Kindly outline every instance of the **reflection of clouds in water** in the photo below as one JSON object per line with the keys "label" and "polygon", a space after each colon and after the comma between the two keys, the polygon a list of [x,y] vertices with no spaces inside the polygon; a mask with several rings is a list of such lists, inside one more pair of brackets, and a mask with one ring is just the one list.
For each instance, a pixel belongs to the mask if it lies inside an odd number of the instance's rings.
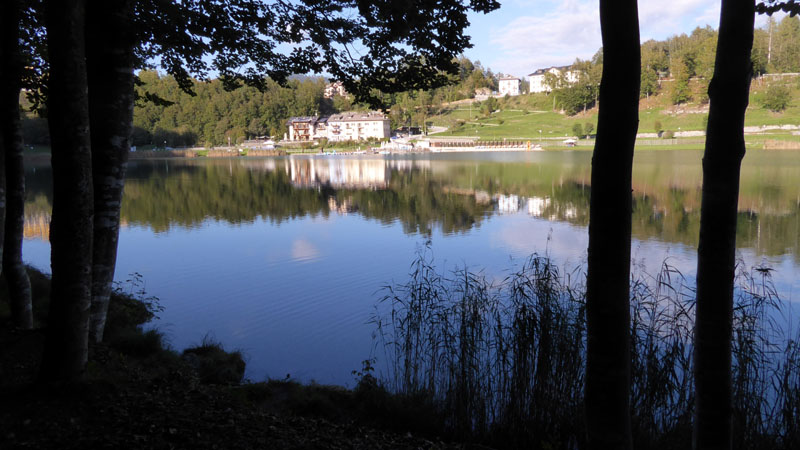
{"label": "reflection of clouds in water", "polygon": [[563,223],[531,218],[521,214],[510,220],[503,220],[503,225],[498,227],[490,235],[490,245],[495,248],[507,249],[514,257],[526,257],[534,253],[542,255],[546,252],[559,263],[566,262],[579,264],[583,261],[588,243],[588,236],[585,228]]}
{"label": "reflection of clouds in water", "polygon": [[301,238],[293,241],[291,251],[292,259],[296,261],[306,261],[315,259],[319,256],[320,250],[307,240]]}
{"label": "reflection of clouds in water", "polygon": [[[565,222],[550,221],[519,214],[514,216],[506,216],[490,235],[490,244],[493,248],[504,249],[517,258],[524,258],[534,253],[542,255],[546,253],[560,265],[565,264],[569,268],[586,263],[588,244],[588,231],[586,227],[572,225]],[[687,246],[657,241],[640,241],[633,239],[631,253],[632,263],[649,274],[657,274],[666,259],[670,266],[674,267],[686,276],[693,278],[696,267],[696,250]]]}

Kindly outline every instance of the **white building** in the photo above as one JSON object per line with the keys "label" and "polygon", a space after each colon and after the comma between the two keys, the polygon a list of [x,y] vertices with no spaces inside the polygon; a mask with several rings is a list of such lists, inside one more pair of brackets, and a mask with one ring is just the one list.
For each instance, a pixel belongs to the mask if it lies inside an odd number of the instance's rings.
{"label": "white building", "polygon": [[346,112],[328,117],[294,117],[289,119],[287,123],[289,128],[288,139],[292,141],[308,141],[322,138],[326,138],[330,141],[365,140],[372,138],[380,139],[389,138],[391,134],[390,119],[380,112],[369,112],[365,113],[355,112]]}
{"label": "white building", "polygon": [[288,140],[293,141],[309,141],[314,139],[317,135],[317,124],[320,118],[316,116],[309,116],[307,117],[293,117],[289,119],[287,123],[289,128]]}
{"label": "white building", "polygon": [[579,71],[572,70],[572,66],[555,66],[537,70],[533,73],[529,74],[530,93],[550,92],[551,88],[545,82],[545,77],[547,73],[550,73],[557,77],[563,76],[566,82],[570,84],[577,82],[580,75]]}
{"label": "white building", "polygon": [[329,99],[335,96],[347,96],[347,93],[342,82],[340,81],[336,81],[326,85],[324,92],[324,97]]}
{"label": "white building", "polygon": [[507,95],[512,96],[516,96],[520,94],[520,79],[515,77],[503,77],[498,79],[498,91],[500,96],[503,96]]}

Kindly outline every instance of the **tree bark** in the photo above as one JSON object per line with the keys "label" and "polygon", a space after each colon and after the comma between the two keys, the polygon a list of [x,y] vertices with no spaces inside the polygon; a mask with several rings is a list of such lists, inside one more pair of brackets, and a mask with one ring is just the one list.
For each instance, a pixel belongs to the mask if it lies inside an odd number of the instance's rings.
{"label": "tree bark", "polygon": [[12,325],[22,329],[29,329],[33,327],[30,283],[22,259],[22,246],[24,215],[24,171],[22,161],[23,146],[19,108],[19,97],[21,82],[21,72],[23,65],[19,43],[19,35],[22,7],[21,0],[8,0],[0,6],[2,35],[2,48],[0,52],[0,60],[5,61],[0,83],[2,103],[0,121],[2,125],[2,135],[0,139],[0,195],[0,225],[0,235],[2,262],[2,267],[8,286]]}
{"label": "tree bark", "polygon": [[93,223],[93,201],[89,121],[84,36],[85,4],[84,0],[48,0],[45,5],[50,73],[48,88],[48,111],[52,150],[53,188],[53,207],[50,236],[51,248],[52,290],[47,332],[40,376],[44,381],[66,381],[80,378],[85,368],[88,352],[88,326],[91,286],[92,235]]}
{"label": "tree bark", "polygon": [[638,109],[640,78],[640,59],[638,12],[636,0],[618,2],[600,0],[600,15],[604,62],[599,94],[599,110],[597,136],[592,162],[587,280],[587,358],[585,404],[589,447],[596,449],[630,449],[632,445],[629,405],[630,375],[630,321],[629,296],[632,199],[631,186],[633,152],[638,124]]}
{"label": "tree bark", "polygon": [[92,297],[90,317],[90,338],[97,342],[102,342],[115,268],[119,230],[121,204],[132,129],[134,98],[134,37],[132,32],[133,10],[133,0],[89,0],[87,12],[87,66],[89,89],[89,113],[91,125],[92,173],[94,188],[94,226],[92,270]]}
{"label": "tree bark", "polygon": [[703,167],[701,218],[698,252],[695,336],[695,379],[696,397],[694,429],[694,447],[698,449],[731,449],[731,437],[732,390],[731,381],[731,355],[733,288],[735,269],[735,248],[740,166],[745,153],[744,120],[749,97],[755,4],[753,0],[741,1],[722,0],[720,23],[714,74],[709,86],[710,107]]}

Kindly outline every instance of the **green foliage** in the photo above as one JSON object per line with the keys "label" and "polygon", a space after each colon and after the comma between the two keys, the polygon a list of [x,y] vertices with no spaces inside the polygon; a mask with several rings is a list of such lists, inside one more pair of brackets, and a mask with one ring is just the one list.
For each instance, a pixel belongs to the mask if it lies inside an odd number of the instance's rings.
{"label": "green foliage", "polygon": [[657,121],[654,121],[653,127],[656,133],[660,133],[663,131],[663,127],[661,122],[659,120],[655,120]]}
{"label": "green foliage", "polygon": [[597,92],[597,87],[584,80],[581,80],[576,83],[557,90],[555,93],[558,103],[567,115],[573,115],[593,105],[595,101]]}
{"label": "green foliage", "polygon": [[567,115],[573,115],[594,105],[598,94],[598,89],[603,65],[577,59],[570,69],[578,74],[578,81],[570,83],[564,73],[557,75],[547,72],[545,76],[545,82],[552,90],[554,106],[558,105]]}
{"label": "green foliage", "polygon": [[678,59],[673,66],[673,73],[672,73],[674,80],[671,87],[670,99],[673,104],[685,103],[691,99],[691,92],[689,88],[689,69],[686,63],[683,59]]}
{"label": "green foliage", "polygon": [[[768,30],[758,28],[754,30],[754,40],[751,55],[751,59],[753,70],[753,75],[758,76],[767,72],[768,68],[768,61],[770,50],[770,34]],[[774,27],[774,18],[769,16],[768,21],[767,28]]]}
{"label": "green foliage", "polygon": [[171,100],[172,104],[167,106],[149,102],[135,105],[133,145],[154,144],[158,146],[180,147],[204,142],[206,147],[223,145],[239,143],[244,139],[267,135],[282,136],[286,131],[285,121],[292,116],[303,116],[335,111],[333,101],[323,98],[325,82],[322,78],[306,78],[302,80],[291,80],[284,88],[269,79],[263,92],[246,86],[231,92],[226,90],[220,80],[205,82],[193,81],[193,89],[197,95],[191,96],[181,92],[174,78],[153,72],[143,71],[138,74],[142,84],[135,89],[140,92],[149,92]]}
{"label": "green foliage", "polygon": [[661,137],[664,139],[670,139],[674,138],[674,132],[670,130],[665,130],[661,135]]}
{"label": "green foliage", "polygon": [[641,71],[640,97],[644,98],[654,94],[657,92],[659,86],[658,83],[658,75],[655,70],[649,67],[643,67]]}
{"label": "green foliage", "polygon": [[771,62],[770,72],[783,73],[793,73],[800,72],[800,19],[796,16],[786,16],[774,27],[773,34],[773,52]]}
{"label": "green foliage", "polygon": [[782,84],[773,83],[768,88],[761,102],[764,108],[774,112],[781,112],[785,110],[789,104],[791,96],[791,90],[789,87]]}
{"label": "green foliage", "polygon": [[493,97],[490,97],[482,103],[480,109],[482,114],[487,117],[493,112],[497,109],[498,105],[497,99]]}
{"label": "green foliage", "polygon": [[590,136],[594,130],[594,124],[590,122],[588,122],[584,124],[583,130],[587,136]]}
{"label": "green foliage", "polygon": [[572,128],[572,130],[573,134],[580,138],[584,135],[583,128],[583,126],[579,123],[575,123]]}

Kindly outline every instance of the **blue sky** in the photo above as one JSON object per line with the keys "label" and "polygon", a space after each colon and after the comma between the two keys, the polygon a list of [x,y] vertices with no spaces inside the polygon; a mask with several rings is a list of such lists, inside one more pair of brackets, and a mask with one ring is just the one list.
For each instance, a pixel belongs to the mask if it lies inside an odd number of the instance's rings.
{"label": "blue sky", "polygon": [[[468,33],[472,38],[473,48],[464,52],[466,56],[497,72],[523,77],[537,69],[557,65],[571,64],[576,58],[589,59],[601,46],[598,6],[598,0],[501,0],[501,8],[487,15],[471,13]],[[649,39],[664,39],[672,35],[690,32],[698,26],[710,25],[716,29],[719,21],[719,0],[639,0],[640,33],[643,42]],[[756,27],[766,23],[766,16],[756,16]]]}

